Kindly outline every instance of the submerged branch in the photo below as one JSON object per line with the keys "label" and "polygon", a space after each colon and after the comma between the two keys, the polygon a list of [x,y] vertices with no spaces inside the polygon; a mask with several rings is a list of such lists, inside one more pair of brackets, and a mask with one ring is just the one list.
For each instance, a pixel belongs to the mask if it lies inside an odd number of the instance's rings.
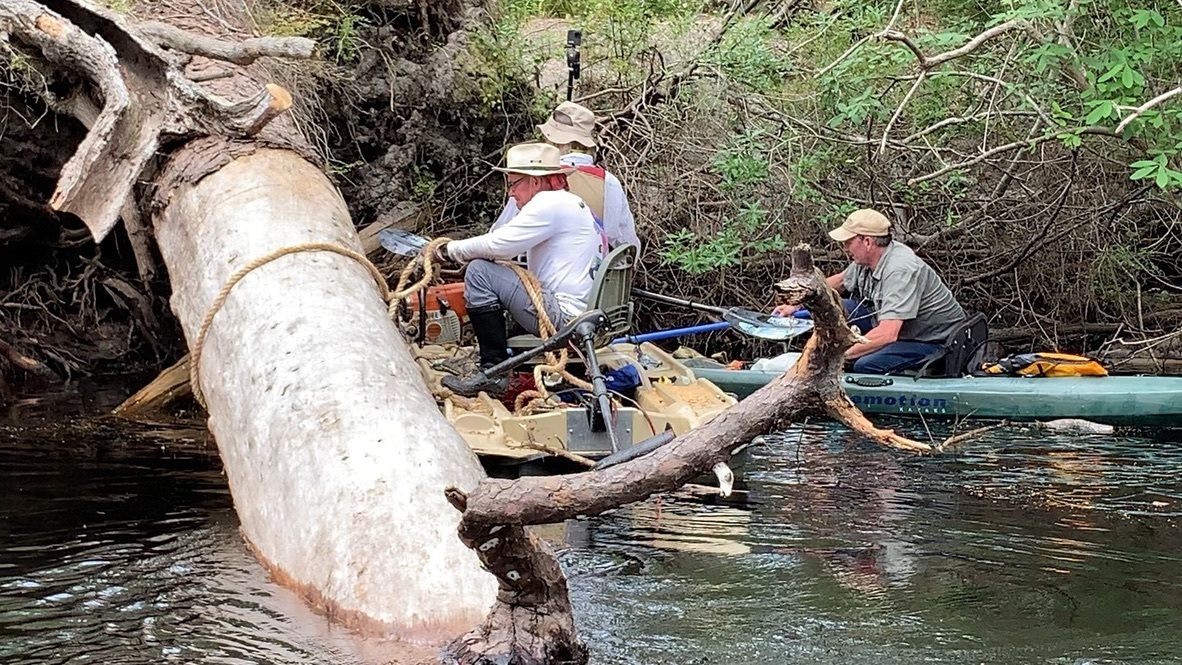
{"label": "submerged branch", "polygon": [[[812,313],[816,327],[800,358],[791,370],[713,419],[644,456],[599,470],[554,477],[526,477],[515,480],[485,479],[470,494],[451,487],[446,493],[451,504],[462,512],[460,535],[501,583],[501,593],[487,623],[450,647],[451,656],[463,663],[519,662],[545,662],[538,645],[506,648],[506,617],[516,617],[517,642],[544,618],[547,629],[558,631],[545,643],[547,649],[564,648],[563,654],[578,654],[580,646],[570,626],[556,623],[553,609],[567,607],[556,599],[566,597],[565,583],[549,575],[549,552],[532,547],[522,527],[593,515],[664,492],[676,490],[700,475],[714,473],[726,480],[731,456],[755,437],[827,408],[843,395],[838,380],[845,352],[857,339],[848,327],[838,298],[815,267],[807,244],[793,249],[791,277],[776,285],[790,303],[806,306]],[[930,447],[846,418],[855,428],[878,442],[914,452],[928,452]]]}

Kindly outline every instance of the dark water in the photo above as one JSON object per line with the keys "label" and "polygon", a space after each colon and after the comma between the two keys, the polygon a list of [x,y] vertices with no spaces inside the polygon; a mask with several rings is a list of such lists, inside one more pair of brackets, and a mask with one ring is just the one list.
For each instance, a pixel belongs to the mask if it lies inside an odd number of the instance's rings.
{"label": "dark water", "polygon": [[[559,541],[583,635],[599,665],[836,663],[1040,663],[1182,663],[1182,437],[1172,433],[1107,436],[1051,436],[1035,430],[1002,430],[940,458],[915,458],[875,448],[831,425],[813,425],[778,435],[756,448],[748,472],[752,502],[741,508],[662,498],[549,532]],[[201,430],[157,429],[92,419],[53,424],[22,417],[0,426],[0,664],[111,663],[344,664],[374,662],[373,645],[332,628],[270,582],[243,547],[216,454]],[[926,436],[921,425],[903,424],[909,434]]]}

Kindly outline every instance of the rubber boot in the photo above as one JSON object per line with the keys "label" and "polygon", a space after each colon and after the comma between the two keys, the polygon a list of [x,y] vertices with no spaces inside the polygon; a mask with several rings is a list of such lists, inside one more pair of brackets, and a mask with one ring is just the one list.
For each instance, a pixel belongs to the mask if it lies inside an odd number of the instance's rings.
{"label": "rubber boot", "polygon": [[475,309],[468,309],[467,313],[476,337],[479,351],[479,364],[481,372],[473,376],[463,379],[453,376],[444,376],[441,382],[444,387],[459,395],[471,397],[482,391],[497,396],[504,394],[509,386],[509,376],[491,378],[484,375],[483,371],[508,359],[508,335],[504,311],[499,304]]}

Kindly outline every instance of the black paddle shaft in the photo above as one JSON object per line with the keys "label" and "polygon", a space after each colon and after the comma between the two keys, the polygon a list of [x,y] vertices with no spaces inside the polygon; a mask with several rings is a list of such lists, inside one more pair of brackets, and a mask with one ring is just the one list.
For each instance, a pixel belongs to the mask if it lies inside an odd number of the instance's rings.
{"label": "black paddle shaft", "polygon": [[634,288],[632,293],[640,297],[662,303],[689,308],[716,314],[725,314],[728,310],[724,308],[703,304],[688,300],[676,298],[639,289]]}

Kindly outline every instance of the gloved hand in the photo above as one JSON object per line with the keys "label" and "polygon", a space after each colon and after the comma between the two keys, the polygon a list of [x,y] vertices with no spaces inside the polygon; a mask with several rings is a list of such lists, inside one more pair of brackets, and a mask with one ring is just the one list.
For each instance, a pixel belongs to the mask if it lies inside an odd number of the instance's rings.
{"label": "gloved hand", "polygon": [[435,247],[432,251],[432,257],[433,261],[442,266],[448,266],[457,263],[447,254],[447,243],[444,243]]}

